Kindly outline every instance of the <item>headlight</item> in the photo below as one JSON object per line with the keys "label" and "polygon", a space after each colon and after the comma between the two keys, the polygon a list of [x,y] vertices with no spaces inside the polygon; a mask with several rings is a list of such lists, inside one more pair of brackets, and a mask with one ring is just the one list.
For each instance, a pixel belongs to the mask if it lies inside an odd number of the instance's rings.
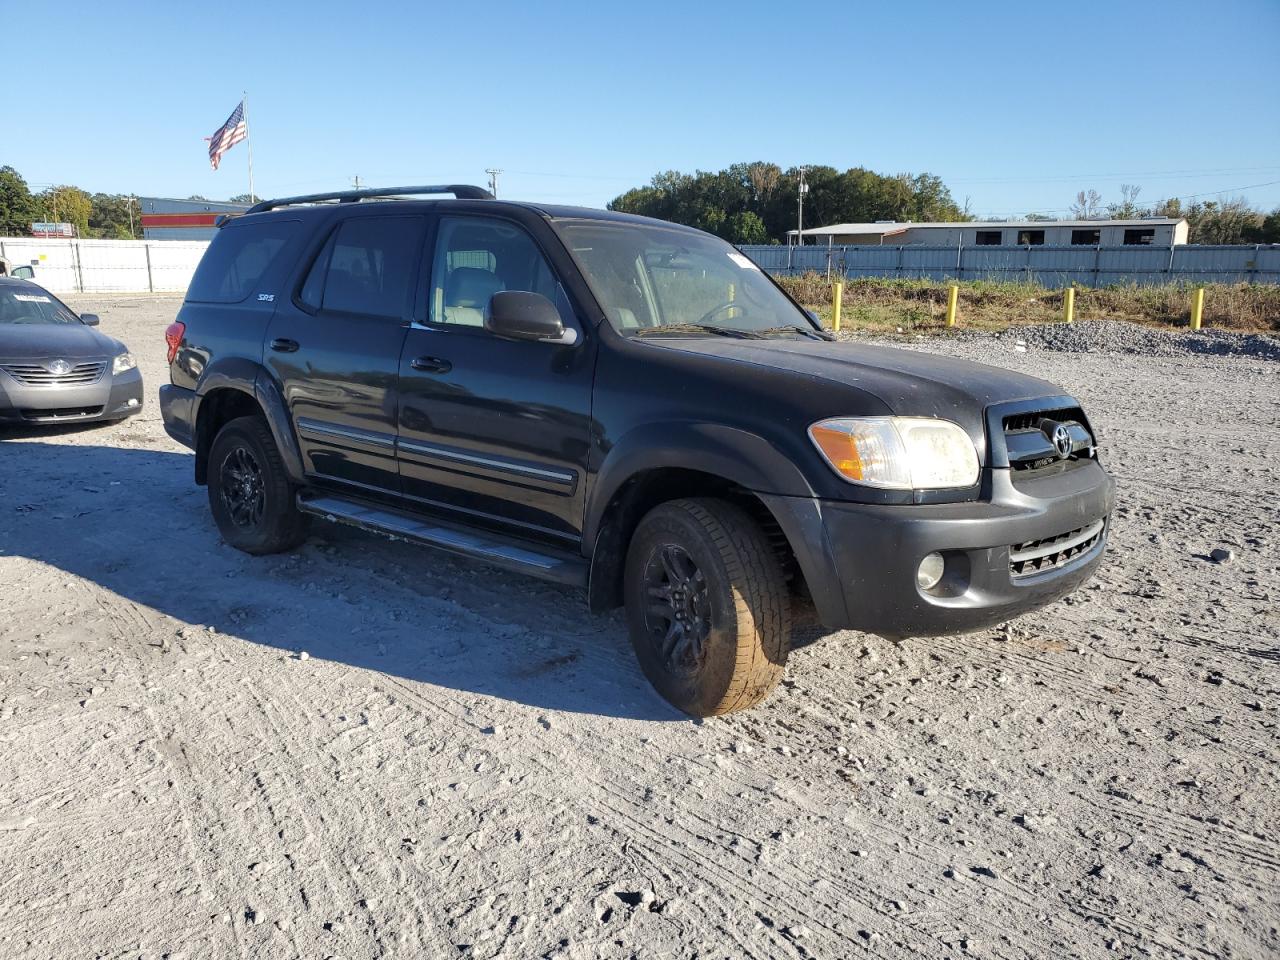
{"label": "headlight", "polygon": [[123,373],[136,367],[136,360],[130,353],[126,352],[115,357],[113,361],[112,371],[113,375]]}
{"label": "headlight", "polygon": [[978,481],[979,466],[975,447],[968,434],[955,423],[940,419],[905,417],[867,417],[863,418],[839,418],[821,421],[809,427],[810,438],[834,470],[849,482],[886,489],[929,489],[970,487]]}

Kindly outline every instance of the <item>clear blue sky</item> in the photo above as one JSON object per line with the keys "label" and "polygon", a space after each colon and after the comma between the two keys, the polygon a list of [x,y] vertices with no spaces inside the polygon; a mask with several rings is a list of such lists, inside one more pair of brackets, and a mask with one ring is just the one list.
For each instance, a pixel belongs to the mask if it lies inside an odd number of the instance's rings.
{"label": "clear blue sky", "polygon": [[30,25],[29,43],[6,28],[6,109],[0,129],[0,164],[12,164],[35,186],[67,182],[94,191],[221,198],[248,191],[245,145],[236,146],[213,172],[203,144],[247,90],[257,193],[271,195],[350,187],[353,174],[372,185],[449,181],[484,183],[486,166],[501,167],[503,196],[598,206],[661,170],[715,170],[737,161],[764,160],[937,174],[980,216],[1064,212],[1077,190],[1093,187],[1112,201],[1123,183],[1139,184],[1142,200],[1228,191],[1269,210],[1280,205],[1280,0],[948,3],[639,2],[289,3],[68,2],[54,7],[0,0],[0,22]]}

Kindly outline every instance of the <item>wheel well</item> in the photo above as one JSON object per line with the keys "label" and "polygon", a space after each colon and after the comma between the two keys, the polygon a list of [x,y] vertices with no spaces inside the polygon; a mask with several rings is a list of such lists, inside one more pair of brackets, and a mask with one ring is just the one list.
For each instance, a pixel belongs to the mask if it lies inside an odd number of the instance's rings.
{"label": "wheel well", "polygon": [[232,388],[223,388],[212,391],[203,397],[200,404],[195,433],[195,478],[197,483],[203,485],[207,480],[209,453],[214,439],[225,424],[242,416],[264,415],[262,408],[251,394]]}
{"label": "wheel well", "polygon": [[589,599],[591,609],[598,613],[621,605],[623,601],[623,576],[627,550],[634,531],[642,518],[657,505],[671,500],[695,497],[712,497],[728,501],[740,507],[760,525],[778,558],[792,593],[806,592],[802,574],[790,544],[769,508],[752,492],[731,481],[713,474],[681,468],[661,468],[642,472],[628,479],[615,493],[605,509],[593,552]]}

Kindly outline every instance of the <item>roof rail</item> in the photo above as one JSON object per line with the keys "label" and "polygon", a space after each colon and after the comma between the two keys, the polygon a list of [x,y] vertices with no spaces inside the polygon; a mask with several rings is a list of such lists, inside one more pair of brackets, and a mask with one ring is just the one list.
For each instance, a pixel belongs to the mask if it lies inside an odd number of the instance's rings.
{"label": "roof rail", "polygon": [[364,199],[382,198],[412,195],[450,194],[459,199],[495,199],[491,193],[483,188],[470,185],[454,184],[450,185],[427,185],[364,189],[305,195],[260,201],[247,210],[248,214],[267,211],[281,207],[328,201],[343,203],[357,202]]}

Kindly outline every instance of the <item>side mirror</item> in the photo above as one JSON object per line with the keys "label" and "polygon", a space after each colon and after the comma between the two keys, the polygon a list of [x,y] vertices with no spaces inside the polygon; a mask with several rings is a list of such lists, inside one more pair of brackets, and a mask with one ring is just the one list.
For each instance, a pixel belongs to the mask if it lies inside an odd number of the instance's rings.
{"label": "side mirror", "polygon": [[549,342],[564,345],[571,345],[577,342],[577,330],[566,328],[555,305],[545,297],[536,293],[521,291],[504,291],[493,294],[489,302],[484,321],[485,329],[497,336],[513,339]]}
{"label": "side mirror", "polygon": [[16,279],[34,280],[34,269],[30,266],[23,265],[12,268],[9,275]]}
{"label": "side mirror", "polygon": [[87,326],[94,327],[100,325],[100,319],[98,315],[94,314],[81,314],[80,317],[81,322]]}

